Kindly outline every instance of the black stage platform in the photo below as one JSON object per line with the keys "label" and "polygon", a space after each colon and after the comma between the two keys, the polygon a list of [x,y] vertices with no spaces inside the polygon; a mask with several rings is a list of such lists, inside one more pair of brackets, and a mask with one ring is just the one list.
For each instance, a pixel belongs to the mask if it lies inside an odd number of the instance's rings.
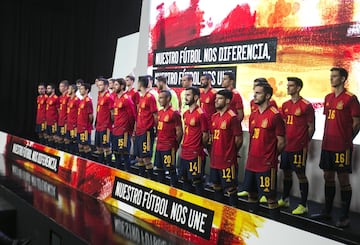
{"label": "black stage platform", "polygon": [[[166,244],[189,244],[189,242],[169,232],[152,225],[72,188],[39,174],[29,172],[12,160],[1,157],[0,164],[5,166],[5,172],[0,172],[0,197],[4,199],[17,210],[16,217],[16,231],[12,232],[11,236],[31,238],[33,244]],[[338,210],[334,210],[334,221],[322,222],[315,221],[310,218],[311,214],[319,212],[322,206],[318,203],[309,202],[309,214],[302,216],[295,216],[290,213],[298,201],[294,196],[291,200],[292,205],[287,209],[282,209],[281,213],[277,220],[285,224],[329,238],[345,244],[360,244],[360,234],[359,230],[360,220],[360,214],[351,212],[351,227],[344,229],[340,229],[334,226]],[[267,207],[261,204],[256,213],[269,219]],[[239,208],[244,210],[248,209],[246,200],[239,198]],[[212,189],[207,187],[205,192],[207,197],[212,197]],[[4,225],[0,221],[0,228]]]}

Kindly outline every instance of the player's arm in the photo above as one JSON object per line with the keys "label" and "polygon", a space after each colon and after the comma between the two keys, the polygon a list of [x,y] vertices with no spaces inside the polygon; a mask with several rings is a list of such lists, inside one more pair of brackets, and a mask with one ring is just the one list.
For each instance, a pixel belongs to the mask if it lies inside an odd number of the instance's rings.
{"label": "player's arm", "polygon": [[111,122],[114,123],[114,110],[112,109],[110,110]]}
{"label": "player's arm", "polygon": [[177,126],[175,127],[176,133],[176,140],[178,144],[180,144],[182,140],[183,134],[183,132],[182,125]]}
{"label": "player's arm", "polygon": [[88,114],[89,121],[92,125],[93,124],[94,118],[93,114],[91,113]]}
{"label": "player's arm", "polygon": [[236,151],[237,153],[240,149],[243,143],[243,136],[241,135],[237,136],[235,136],[235,143]]}
{"label": "player's arm", "polygon": [[306,124],[308,125],[308,132],[309,140],[311,140],[315,131],[315,118],[314,121],[310,123]]}
{"label": "player's arm", "polygon": [[206,130],[206,132],[203,132],[202,135],[202,143],[204,147],[207,147],[209,142],[209,134]]}
{"label": "player's arm", "polygon": [[158,120],[158,112],[154,112],[153,114],[155,126],[154,126],[157,130]]}
{"label": "player's arm", "polygon": [[277,138],[277,152],[280,153],[284,150],[286,141],[285,142],[285,137],[283,136],[276,136]]}
{"label": "player's arm", "polygon": [[238,117],[240,121],[241,123],[244,117],[244,113],[243,109],[238,109],[237,111]]}
{"label": "player's arm", "polygon": [[352,133],[353,139],[354,139],[358,133],[360,129],[360,117],[354,117],[352,118],[353,122],[352,127],[353,135]]}

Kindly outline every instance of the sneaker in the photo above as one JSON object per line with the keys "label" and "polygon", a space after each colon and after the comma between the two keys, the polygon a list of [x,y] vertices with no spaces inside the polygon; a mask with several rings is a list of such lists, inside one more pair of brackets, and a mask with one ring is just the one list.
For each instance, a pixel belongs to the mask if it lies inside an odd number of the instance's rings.
{"label": "sneaker", "polygon": [[237,195],[237,196],[242,197],[247,197],[248,196],[248,192],[246,191],[240,191],[242,192],[238,192]]}
{"label": "sneaker", "polygon": [[336,227],[343,228],[345,228],[349,226],[350,225],[350,221],[349,217],[343,217],[339,219],[336,223]]}
{"label": "sneaker", "polygon": [[301,204],[299,204],[297,208],[292,211],[292,214],[296,215],[300,215],[304,214],[308,212],[308,208],[304,206]]}
{"label": "sneaker", "polygon": [[259,200],[260,203],[267,203],[267,200],[266,196],[262,196]]}
{"label": "sneaker", "polygon": [[290,204],[288,198],[284,199],[282,198],[278,200],[278,206],[281,207],[285,207],[286,208],[290,206]]}

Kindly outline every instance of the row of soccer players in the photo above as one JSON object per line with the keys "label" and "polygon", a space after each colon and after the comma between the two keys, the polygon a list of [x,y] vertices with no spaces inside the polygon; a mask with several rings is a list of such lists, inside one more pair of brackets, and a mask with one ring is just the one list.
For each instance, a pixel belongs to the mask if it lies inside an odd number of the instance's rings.
{"label": "row of soccer players", "polygon": [[[154,161],[159,180],[163,180],[165,171],[169,172],[172,185],[176,185],[179,176],[184,180],[184,189],[201,194],[203,189],[202,180],[206,150],[210,150],[210,179],[215,191],[215,199],[221,201],[224,191],[228,193],[230,204],[237,206],[237,181],[238,177],[237,154],[242,144],[241,122],[243,115],[243,108],[240,94],[233,89],[235,81],[233,74],[229,73],[224,75],[223,86],[226,88],[217,92],[211,88],[211,77],[205,76],[201,77],[202,90],[190,86],[185,89],[181,96],[184,107],[182,119],[178,110],[174,109],[171,102],[173,96],[166,84],[166,78],[157,77],[157,84],[160,89],[158,100],[161,110],[158,109],[151,87],[149,76],[140,77],[138,82],[140,94],[136,99],[126,89],[126,81],[121,79],[115,81],[113,98],[107,90],[107,79],[100,79],[97,84],[99,89],[96,122],[95,144],[99,153],[106,158],[111,156],[109,133],[112,128],[112,147],[117,159],[122,159],[127,169],[130,165],[129,154],[132,136],[134,136],[134,154],[138,159],[139,174],[153,177],[153,168],[152,159],[155,136],[157,135],[157,141]],[[248,193],[249,202],[257,202],[258,196],[266,196],[270,210],[274,213],[278,212],[278,206],[287,206],[292,181],[291,176],[292,169],[296,172],[300,182],[301,204],[293,211],[294,215],[307,213],[308,182],[305,173],[305,167],[308,144],[315,130],[314,111],[310,103],[299,95],[303,85],[301,79],[294,77],[288,79],[288,93],[292,98],[283,104],[279,113],[272,99],[272,88],[264,78],[254,80],[254,99],[252,103],[249,124],[250,141],[244,181],[244,188]],[[343,213],[337,225],[343,227],[350,224],[348,215],[351,198],[351,188],[348,175],[351,171],[351,158],[352,140],[359,130],[360,107],[356,97],[348,92],[344,87],[348,74],[344,68],[332,68],[331,73],[331,85],[335,91],[325,97],[324,110],[326,119],[320,166],[324,170],[326,203],[324,211],[319,217],[328,218],[331,213],[335,190],[335,172],[338,172],[342,195]],[[90,150],[89,134],[92,127],[91,99],[86,96],[89,90],[87,85],[80,85],[80,94],[85,97],[78,103],[76,133],[71,133],[72,128],[66,130],[69,140],[77,138],[80,154],[87,154]],[[281,154],[281,167],[285,172],[283,198],[276,201],[276,172],[279,154]],[[176,152],[181,144],[179,171],[176,171]],[[72,103],[70,98],[67,106],[68,122],[71,114]],[[48,134],[56,130],[48,125]],[[209,107],[215,108],[211,113]],[[59,127],[61,135],[60,120]]]}

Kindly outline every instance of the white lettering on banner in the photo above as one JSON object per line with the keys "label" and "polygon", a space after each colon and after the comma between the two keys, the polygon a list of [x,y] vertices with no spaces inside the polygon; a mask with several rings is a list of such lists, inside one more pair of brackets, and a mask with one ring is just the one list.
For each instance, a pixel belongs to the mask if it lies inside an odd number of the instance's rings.
{"label": "white lettering on banner", "polygon": [[188,50],[186,46],[183,50],[180,50],[180,63],[184,63],[182,64],[189,63],[195,64],[198,63],[202,63],[201,54],[201,49],[190,49]]}
{"label": "white lettering on banner", "polygon": [[133,203],[137,205],[140,205],[142,199],[143,191],[136,188],[132,186],[118,182],[117,183],[115,193],[116,196],[129,202]]}
{"label": "white lettering on banner", "polygon": [[263,59],[269,60],[272,58],[269,56],[268,43],[256,43],[254,44],[248,44],[232,46],[219,47],[219,54],[218,61],[232,61],[230,62],[245,60],[265,60]]}
{"label": "white lettering on banner", "polygon": [[198,230],[199,232],[203,233],[205,232],[204,228],[205,222],[206,217],[207,219],[207,214],[194,210],[190,209],[190,212],[188,222],[188,227],[195,229],[193,230]]}
{"label": "white lettering on banner", "polygon": [[175,202],[174,202],[172,206],[171,214],[170,215],[170,219],[175,220],[173,221],[180,222],[181,224],[185,224],[186,222],[188,209],[187,207]]}
{"label": "white lettering on banner", "polygon": [[156,57],[155,62],[156,65],[164,65],[177,64],[179,61],[179,55],[178,51],[167,51],[169,52],[164,52],[156,53]]}
{"label": "white lettering on banner", "polygon": [[144,207],[148,210],[159,214],[165,217],[168,217],[167,211],[168,201],[167,199],[160,197],[152,193],[152,189],[150,192],[145,192],[142,204],[142,207]]}
{"label": "white lettering on banner", "polygon": [[217,48],[215,47],[211,48],[204,48],[204,62],[216,62],[217,60]]}

